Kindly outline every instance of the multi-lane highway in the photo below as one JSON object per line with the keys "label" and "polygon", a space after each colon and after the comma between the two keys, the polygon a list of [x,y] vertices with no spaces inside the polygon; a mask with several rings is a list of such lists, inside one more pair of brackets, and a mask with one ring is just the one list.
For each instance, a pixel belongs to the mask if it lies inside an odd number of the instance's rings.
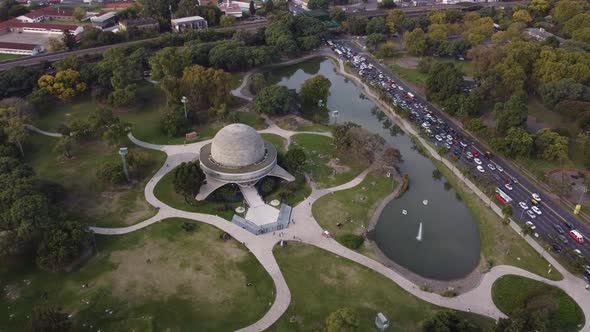
{"label": "multi-lane highway", "polygon": [[[561,254],[575,255],[570,250],[578,249],[586,258],[590,258],[590,246],[588,242],[590,234],[590,227],[579,220],[572,214],[550,198],[544,192],[518,173],[509,165],[501,159],[493,156],[487,157],[485,147],[462,129],[458,123],[429,103],[409,87],[389,72],[387,68],[364,52],[357,44],[350,40],[336,41],[333,47],[339,51],[344,59],[351,62],[358,72],[374,86],[379,86],[391,96],[396,104],[400,104],[411,111],[411,118],[421,130],[425,131],[435,145],[447,145],[449,149],[449,156],[454,155],[458,158],[458,163],[463,166],[468,167],[471,174],[484,189],[490,186],[499,188],[512,199],[513,213],[513,219],[522,224],[530,220],[535,226],[533,236],[550,246],[555,244],[564,249]],[[572,229],[576,229],[583,234],[586,241],[582,244],[575,242],[568,233]],[[533,194],[538,194],[541,198],[536,205],[541,212],[540,215],[531,211],[533,204],[532,199]],[[477,169],[478,164],[474,161],[475,157],[467,157],[476,153],[481,164],[483,171]],[[567,242],[563,241],[555,225],[559,225],[564,231],[563,237]],[[520,207],[520,201],[528,205],[526,210]],[[413,101],[408,98],[408,91],[415,96]],[[497,200],[492,193],[490,199]],[[429,125],[423,126],[424,122]],[[507,188],[508,183],[511,190]],[[590,277],[590,273],[585,276]]]}

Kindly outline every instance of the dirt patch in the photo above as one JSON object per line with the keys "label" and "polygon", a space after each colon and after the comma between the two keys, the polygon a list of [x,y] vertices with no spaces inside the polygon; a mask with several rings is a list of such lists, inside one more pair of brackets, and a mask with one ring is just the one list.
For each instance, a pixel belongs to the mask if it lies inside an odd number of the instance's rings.
{"label": "dirt patch", "polygon": [[272,118],[274,122],[280,127],[286,130],[297,130],[302,127],[312,126],[314,124],[313,122],[297,116],[291,115],[287,115],[285,116]]}
{"label": "dirt patch", "polygon": [[536,116],[528,115],[527,118],[527,127],[529,132],[533,132],[533,133],[545,128],[554,128],[554,126],[549,123],[548,122],[539,120]]}
{"label": "dirt patch", "polygon": [[395,62],[395,63],[404,68],[412,69],[416,69],[418,65],[420,58],[414,57],[402,57],[404,58],[397,59]]}
{"label": "dirt patch", "polygon": [[331,158],[327,164],[326,165],[333,169],[334,173],[334,175],[344,173],[350,171],[350,167],[340,164],[340,160],[337,158]]}
{"label": "dirt patch", "polygon": [[582,169],[569,168],[565,169],[555,169],[550,171],[546,175],[550,183],[555,184],[557,189],[563,181],[569,185],[569,190],[562,195],[568,200],[576,204],[579,200],[582,206],[590,206],[590,192],[583,193],[585,186],[584,182],[586,177],[590,176],[590,171]]}
{"label": "dirt patch", "polygon": [[18,285],[11,284],[13,285],[7,285],[3,288],[4,296],[7,299],[13,301],[19,298],[20,294],[20,287],[16,286]]}
{"label": "dirt patch", "polygon": [[244,260],[246,253],[233,242],[221,243],[213,249],[209,248],[196,248],[190,242],[200,240],[196,237],[192,239],[185,239],[173,242],[153,240],[129,250],[117,251],[110,254],[110,261],[118,267],[96,282],[102,286],[108,286],[112,291],[112,296],[131,302],[140,303],[147,299],[157,297],[178,296],[189,299],[200,300],[206,299],[209,303],[216,303],[220,304],[230,301],[235,292],[246,283],[245,277],[240,271],[230,267],[232,262]]}

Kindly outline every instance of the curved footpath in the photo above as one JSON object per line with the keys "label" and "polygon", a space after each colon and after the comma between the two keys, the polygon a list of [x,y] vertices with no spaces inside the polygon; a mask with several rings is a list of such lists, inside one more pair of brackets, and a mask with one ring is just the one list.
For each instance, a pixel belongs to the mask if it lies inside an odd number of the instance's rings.
{"label": "curved footpath", "polygon": [[[443,297],[439,294],[425,292],[402,275],[380,263],[343,246],[333,239],[326,238],[321,235],[323,230],[313,217],[311,208],[313,203],[326,194],[355,187],[362,182],[370,169],[364,171],[348,183],[331,188],[319,189],[312,188],[310,196],[293,208],[292,214],[295,224],[282,231],[283,237],[270,233],[255,235],[224,219],[215,215],[188,212],[169,207],[154,196],[154,188],[164,175],[182,162],[196,160],[201,146],[210,141],[179,145],[158,145],[142,142],[129,133],[129,137],[136,145],[165,152],[167,156],[165,164],[159,169],[146,186],[144,191],[146,200],[159,210],[156,215],[138,224],[121,228],[112,228],[90,227],[95,233],[105,235],[118,235],[132,232],[168,218],[179,217],[207,223],[228,233],[247,247],[256,257],[272,278],[276,289],[276,298],[270,309],[260,320],[238,331],[263,331],[273,324],[286,312],[291,300],[290,291],[272,252],[276,244],[282,240],[292,239],[313,245],[356,262],[385,276],[408,292],[421,299],[440,306],[480,314],[497,319],[504,316],[493,303],[491,289],[495,280],[507,274],[523,276],[561,288],[579,304],[584,313],[586,320],[590,319],[590,292],[584,290],[585,283],[567,271],[536,242],[528,236],[524,238],[538,253],[542,255],[565,277],[561,281],[552,281],[513,266],[496,266],[486,273],[478,286],[470,291],[453,298]],[[389,116],[395,119],[405,131],[416,136],[435,158],[441,159],[434,149],[424,142],[409,123],[392,112],[391,107],[379,101],[376,95],[365,87],[359,79],[345,72],[343,62],[327,52],[305,57],[327,56],[338,61],[341,74],[355,81],[375,103],[389,111]],[[304,133],[330,136],[330,133],[300,132],[285,130],[270,122],[270,127],[259,132],[277,134],[289,140],[294,135]],[[477,195],[484,201],[489,200],[473,183],[462,177],[458,170],[446,159],[442,159],[444,164],[448,167]],[[45,135],[55,136],[31,126],[27,128]],[[502,211],[493,203],[491,208],[502,217]],[[519,233],[520,229],[515,223],[511,223],[511,227]],[[240,88],[240,92],[247,85],[246,78]],[[590,331],[588,323],[581,330]]]}

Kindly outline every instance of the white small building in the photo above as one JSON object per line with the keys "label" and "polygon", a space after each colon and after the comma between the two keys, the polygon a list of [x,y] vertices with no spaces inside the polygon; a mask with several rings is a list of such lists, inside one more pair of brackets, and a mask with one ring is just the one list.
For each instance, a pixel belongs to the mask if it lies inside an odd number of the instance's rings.
{"label": "white small building", "polygon": [[117,14],[116,12],[108,12],[99,16],[91,17],[90,20],[93,26],[97,27],[101,29],[102,29],[115,25]]}
{"label": "white small building", "polygon": [[175,19],[171,19],[171,26],[173,30],[177,32],[181,32],[187,30],[191,30],[198,29],[196,30],[205,29],[208,27],[207,21],[203,17],[197,16],[190,16],[192,17],[187,17]]}
{"label": "white small building", "polygon": [[0,53],[5,54],[12,54],[29,56],[32,55],[36,55],[45,51],[44,47],[42,45],[34,44],[13,43],[7,42],[0,42]]}

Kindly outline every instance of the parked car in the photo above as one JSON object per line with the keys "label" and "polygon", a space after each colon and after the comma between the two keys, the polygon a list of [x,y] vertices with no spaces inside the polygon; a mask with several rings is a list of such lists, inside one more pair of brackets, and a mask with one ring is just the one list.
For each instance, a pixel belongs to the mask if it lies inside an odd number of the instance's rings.
{"label": "parked car", "polygon": [[513,191],[513,187],[509,184],[505,184],[505,188],[511,191],[512,189]]}
{"label": "parked car", "polygon": [[555,224],[553,225],[556,230],[561,234],[565,234],[565,233],[564,229],[559,225]]}
{"label": "parked car", "polygon": [[541,201],[541,197],[536,193],[533,193],[532,196],[533,200],[534,198],[535,200],[540,202]]}
{"label": "parked car", "polygon": [[561,235],[558,236],[562,243],[566,244],[569,243],[568,239],[563,235],[559,234]]}
{"label": "parked car", "polygon": [[500,165],[496,165],[496,167],[499,172],[503,172],[504,171],[502,167]]}
{"label": "parked car", "polygon": [[482,165],[482,161],[478,158],[476,158],[478,157],[474,158],[474,162],[478,165]]}
{"label": "parked car", "polygon": [[530,221],[525,222],[525,224],[529,226],[530,226],[531,230],[535,230],[536,228],[536,226]]}
{"label": "parked car", "polygon": [[560,253],[561,252],[563,248],[557,243],[553,243],[552,246],[553,250],[557,253]]}
{"label": "parked car", "polygon": [[528,216],[532,219],[535,219],[536,217],[535,213],[531,210],[527,210],[527,212],[526,212]]}
{"label": "parked car", "polygon": [[532,206],[531,208],[536,214],[541,215],[542,213],[540,209],[536,206]]}
{"label": "parked car", "polygon": [[520,202],[518,203],[521,208],[527,210],[528,208],[527,204],[523,202]]}
{"label": "parked car", "polygon": [[487,166],[490,170],[494,171],[496,168],[493,164],[489,163],[491,164],[488,164]]}
{"label": "parked car", "polygon": [[484,173],[485,171],[485,170],[482,166],[478,165],[477,168],[477,169],[480,173]]}

